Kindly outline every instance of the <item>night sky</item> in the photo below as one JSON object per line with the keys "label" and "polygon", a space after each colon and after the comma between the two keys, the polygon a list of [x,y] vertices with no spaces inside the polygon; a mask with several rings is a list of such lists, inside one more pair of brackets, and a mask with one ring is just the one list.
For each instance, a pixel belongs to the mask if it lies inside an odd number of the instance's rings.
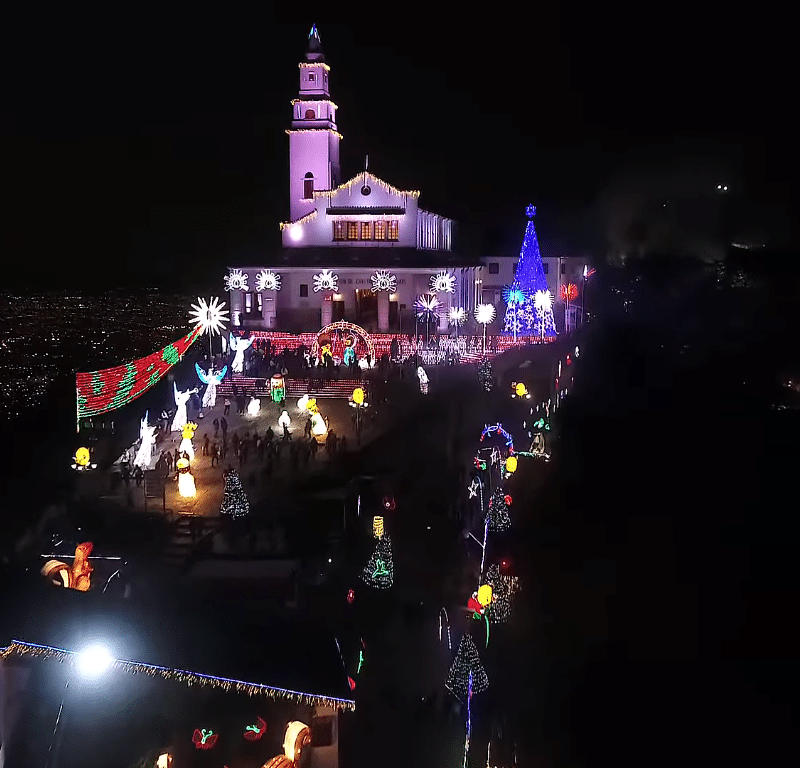
{"label": "night sky", "polygon": [[[87,12],[69,5],[4,20],[4,91],[0,112],[5,199],[0,233],[5,280],[34,278],[39,283],[86,280],[102,285],[219,281],[225,264],[256,263],[279,246],[278,222],[287,216],[288,127],[300,61],[312,22],[317,22],[331,72],[332,99],[338,104],[344,179],[362,170],[367,152],[372,172],[400,188],[421,189],[423,207],[460,220],[463,251],[487,254],[518,250],[528,201],[539,205],[537,224],[545,251],[604,255],[609,192],[629,185],[652,188],[701,169],[709,184],[718,177],[761,212],[776,203],[785,208],[797,197],[789,115],[793,105],[787,74],[789,50],[753,9],[731,21],[724,10],[701,18],[695,8],[637,6],[635,10],[537,4],[526,14],[436,16],[421,22],[419,13],[352,12],[353,23],[328,23],[323,17],[277,24],[261,10],[238,11],[219,4],[207,15],[198,5],[182,11],[106,6]],[[791,234],[778,219],[771,228],[784,239]]]}

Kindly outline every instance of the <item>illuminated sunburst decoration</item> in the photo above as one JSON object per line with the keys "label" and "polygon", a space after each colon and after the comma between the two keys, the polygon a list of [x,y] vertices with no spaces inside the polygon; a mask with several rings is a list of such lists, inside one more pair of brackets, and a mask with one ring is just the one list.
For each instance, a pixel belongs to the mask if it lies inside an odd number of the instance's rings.
{"label": "illuminated sunburst decoration", "polygon": [[229,292],[232,291],[246,291],[249,289],[248,282],[248,275],[240,269],[231,269],[229,275],[225,276],[225,290]]}
{"label": "illuminated sunburst decoration", "polygon": [[193,324],[200,327],[202,335],[206,333],[213,335],[219,334],[223,331],[228,320],[228,312],[225,308],[225,303],[219,301],[218,297],[212,297],[208,303],[204,298],[198,297],[198,304],[191,304],[190,318]]}
{"label": "illuminated sunburst decoration", "polygon": [[430,277],[430,281],[431,291],[437,293],[455,293],[455,283],[456,279],[454,275],[446,271],[442,271]]}
{"label": "illuminated sunburst decoration", "polygon": [[378,292],[382,291],[395,292],[397,285],[397,277],[385,270],[377,270],[372,276],[373,291]]}
{"label": "illuminated sunburst decoration", "polygon": [[466,319],[466,312],[464,308],[460,307],[451,307],[448,314],[449,321],[451,326],[459,326],[463,325]]}
{"label": "illuminated sunburst decoration", "polygon": [[256,290],[259,291],[270,291],[268,290],[280,291],[281,287],[281,278],[279,274],[267,269],[263,269],[256,275]]}
{"label": "illuminated sunburst decoration", "polygon": [[486,303],[477,305],[474,311],[475,318],[478,323],[485,325],[492,323],[494,321],[496,314],[495,307],[491,304]]}
{"label": "illuminated sunburst decoration", "polygon": [[535,292],[534,299],[534,307],[541,312],[546,312],[552,308],[552,295],[549,290],[539,290]]}
{"label": "illuminated sunburst decoration", "polygon": [[417,297],[414,303],[417,317],[422,321],[427,322],[431,322],[438,318],[440,303],[436,296],[430,295],[422,295]]}
{"label": "illuminated sunburst decoration", "polygon": [[338,288],[338,276],[327,269],[313,276],[314,286],[314,292],[325,291],[331,291],[336,292]]}

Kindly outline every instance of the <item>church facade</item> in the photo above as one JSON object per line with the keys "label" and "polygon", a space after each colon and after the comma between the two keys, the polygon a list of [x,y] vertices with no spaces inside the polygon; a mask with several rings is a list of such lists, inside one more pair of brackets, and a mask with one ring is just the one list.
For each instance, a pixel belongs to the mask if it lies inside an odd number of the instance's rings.
{"label": "church facade", "polygon": [[229,268],[226,280],[234,328],[312,332],[338,319],[353,322],[372,332],[413,332],[415,317],[414,303],[419,296],[436,296],[441,330],[447,330],[450,307],[463,308],[468,317],[480,299],[480,263],[460,256],[455,249],[455,222],[419,207],[420,191],[398,189],[366,170],[342,182],[339,161],[338,107],[331,99],[328,67],[316,27],[312,28],[307,51],[299,67],[299,91],[292,103],[292,121],[287,133],[289,144],[289,218],[281,224],[282,249],[259,264]]}

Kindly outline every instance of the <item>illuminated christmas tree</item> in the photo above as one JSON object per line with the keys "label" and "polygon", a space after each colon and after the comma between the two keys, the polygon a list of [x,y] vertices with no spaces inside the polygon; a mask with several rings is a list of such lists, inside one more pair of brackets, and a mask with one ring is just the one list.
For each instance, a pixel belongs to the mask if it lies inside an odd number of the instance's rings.
{"label": "illuminated christmas tree", "polygon": [[377,541],[376,547],[361,575],[362,580],[369,585],[377,589],[388,589],[392,587],[394,574],[392,549],[390,537],[384,533]]}
{"label": "illuminated christmas tree", "polygon": [[486,672],[482,665],[477,649],[470,634],[466,632],[462,637],[459,647],[447,677],[446,686],[460,701],[465,701],[469,691],[470,681],[470,674],[472,674],[472,694],[480,693],[488,688],[489,682]]}
{"label": "illuminated christmas tree", "polygon": [[234,468],[225,473],[225,477],[220,514],[225,515],[229,515],[233,518],[244,517],[249,513],[249,501],[245,491],[242,486],[240,477]]}
{"label": "illuminated christmas tree", "polygon": [[479,381],[482,387],[489,393],[492,389],[493,370],[491,361],[487,358],[483,358],[478,364],[477,371]]}
{"label": "illuminated christmas tree", "polygon": [[494,624],[507,622],[511,614],[512,599],[518,588],[518,577],[501,573],[498,564],[492,564],[487,570],[485,580],[492,588],[492,600],[486,610],[489,621]]}
{"label": "illuminated christmas tree", "polygon": [[526,210],[528,220],[514,282],[505,292],[507,307],[505,318],[504,333],[511,334],[532,334],[544,337],[556,336],[556,332],[551,302],[544,301],[544,294],[550,295],[545,275],[533,219],[536,212],[535,206],[529,205]]}
{"label": "illuminated christmas tree", "polygon": [[508,503],[506,500],[506,494],[502,488],[497,488],[494,492],[489,502],[487,516],[490,531],[499,532],[505,531],[511,527],[511,520],[508,511]]}

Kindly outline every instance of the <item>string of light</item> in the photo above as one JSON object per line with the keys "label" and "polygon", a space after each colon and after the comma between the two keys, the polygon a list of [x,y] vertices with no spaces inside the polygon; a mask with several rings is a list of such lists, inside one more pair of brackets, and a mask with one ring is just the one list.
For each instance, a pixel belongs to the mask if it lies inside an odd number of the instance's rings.
{"label": "string of light", "polygon": [[281,231],[296,225],[302,225],[312,220],[317,217],[318,212],[316,208],[314,210],[300,218],[294,221],[287,222],[283,222],[279,224]]}
{"label": "string of light", "polygon": [[391,194],[402,196],[410,196],[415,198],[419,197],[420,192],[415,190],[409,191],[403,191],[385,182],[366,171],[363,171],[356,176],[332,190],[322,190],[314,192],[314,197],[330,196],[340,191],[347,190],[358,184],[374,183]]}

